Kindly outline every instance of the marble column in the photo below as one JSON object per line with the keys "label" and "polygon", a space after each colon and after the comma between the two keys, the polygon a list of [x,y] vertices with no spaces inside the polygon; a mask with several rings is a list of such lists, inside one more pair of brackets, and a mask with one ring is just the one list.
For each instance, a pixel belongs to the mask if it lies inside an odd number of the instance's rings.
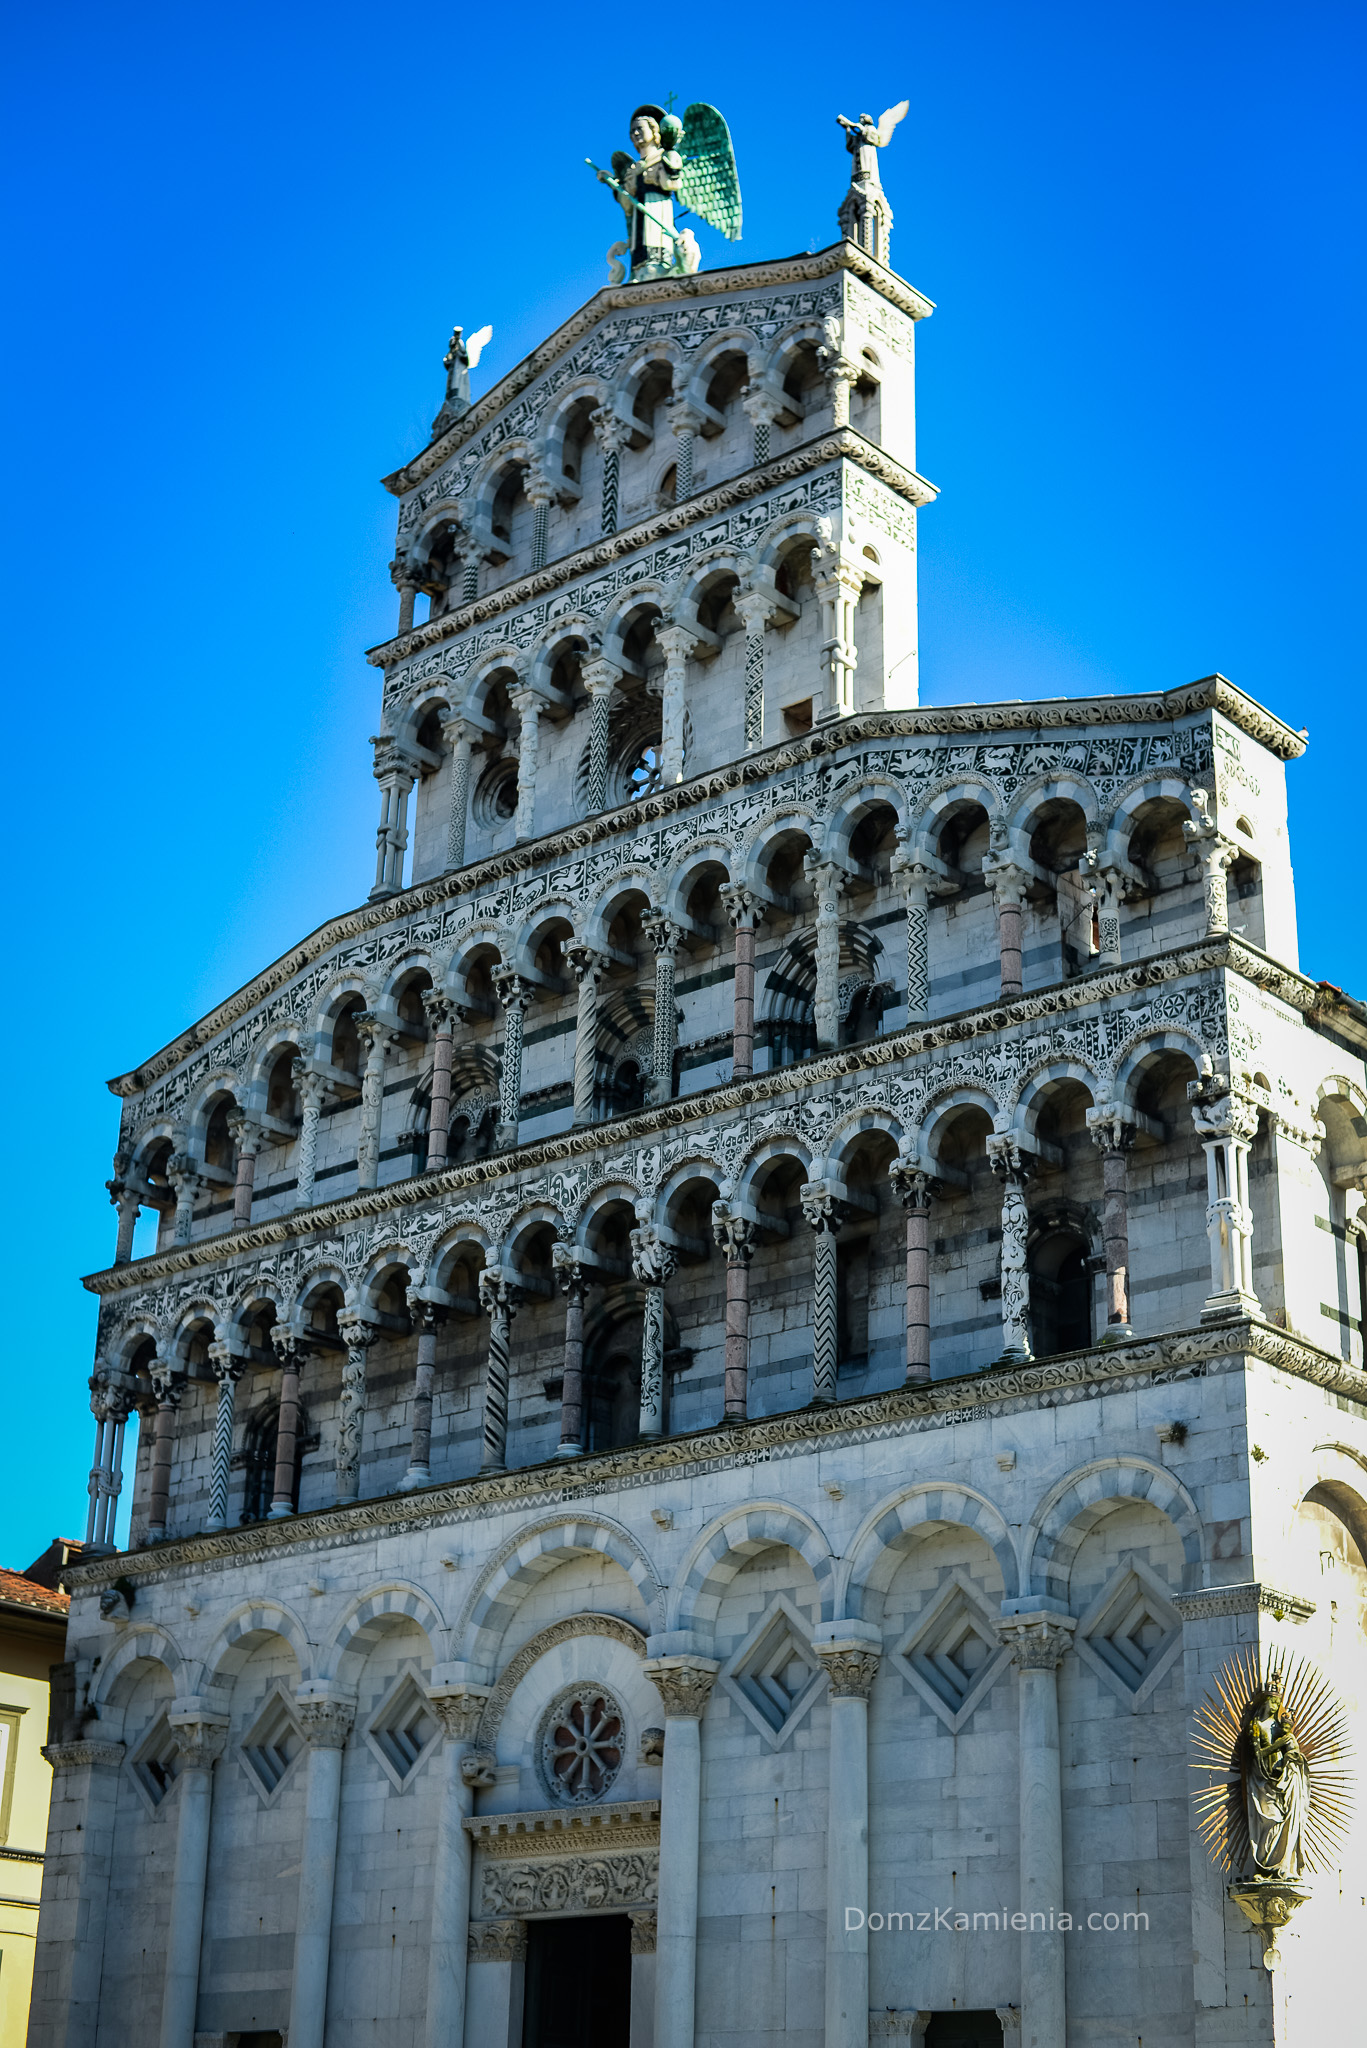
{"label": "marble column", "polygon": [[158,1358],[151,1368],[152,1389],[156,1404],[150,1475],[148,1537],[153,1543],[165,1538],[168,1519],[170,1482],[173,1455],[176,1413],[183,1393],[184,1380],[172,1365]]}
{"label": "marble column", "polygon": [[936,879],[934,871],[928,866],[899,851],[892,858],[892,873],[902,883],[906,904],[907,1021],[910,1026],[927,1021],[929,1016],[930,990],[928,944],[930,888]]}
{"label": "marble column", "polygon": [[824,720],[840,719],[853,713],[858,654],[855,631],[856,608],[864,585],[862,571],[835,551],[822,551],[813,555],[814,588],[823,609],[824,633],[822,650],[829,678],[827,704],[818,716]]}
{"label": "marble column", "polygon": [[301,1122],[297,1154],[295,1208],[306,1208],[313,1205],[314,1199],[318,1138],[321,1113],[329,1092],[329,1085],[325,1077],[312,1070],[306,1060],[299,1058],[292,1062],[292,1078],[301,1102]]}
{"label": "marble column", "polygon": [[496,994],[504,1013],[504,1037],[500,1069],[500,1100],[496,1144],[501,1151],[511,1149],[517,1145],[520,1112],[522,1053],[525,1012],[530,1005],[533,993],[531,984],[510,969],[496,970],[493,979]]}
{"label": "marble column", "polygon": [[[869,1820],[868,1699],[881,1660],[881,1633],[874,1625],[854,1620],[820,1625],[813,1637],[813,1650],[827,1674],[830,1718],[826,1877],[825,2048],[868,2048],[869,1972],[867,1920],[869,1897],[868,1824]],[[847,1927],[846,1907],[858,1908],[862,1925],[856,1930]]]}
{"label": "marble column", "polygon": [[1130,1320],[1130,1263],[1128,1225],[1128,1184],[1127,1155],[1136,1135],[1135,1126],[1126,1120],[1121,1109],[1105,1103],[1086,1112],[1089,1131],[1102,1156],[1103,1188],[1103,1237],[1107,1283],[1107,1328],[1103,1340],[1122,1341],[1133,1335]]}
{"label": "marble column", "polygon": [[466,1979],[473,1845],[463,1822],[473,1813],[473,1792],[461,1768],[475,1741],[490,1688],[443,1676],[438,1666],[426,1693],[443,1731],[436,1804],[436,1832],[424,2039],[426,2048],[461,2048],[465,2038]]}
{"label": "marble column", "polygon": [[1023,907],[1029,877],[1021,868],[1006,860],[991,865],[986,871],[993,887],[997,911],[1000,966],[1000,996],[1003,1001],[1022,994]]}
{"label": "marble column", "polygon": [[767,625],[773,614],[772,602],[763,592],[751,591],[737,594],[733,606],[744,623],[746,639],[743,706],[743,733],[745,752],[753,752],[764,744],[765,633]]}
{"label": "marble column", "polygon": [[905,1289],[906,1382],[912,1385],[930,1381],[930,1303],[929,1226],[935,1183],[932,1176],[912,1161],[898,1160],[889,1168],[889,1180],[906,1216]]}
{"label": "marble column", "polygon": [[703,424],[704,416],[697,408],[681,398],[676,397],[667,401],[665,409],[670,427],[676,438],[676,502],[683,503],[693,495],[694,458],[696,437]]}
{"label": "marble column", "polygon": [[484,1403],[481,1471],[502,1472],[506,1467],[510,1366],[510,1323],[522,1296],[511,1276],[495,1265],[484,1269],[479,1276],[479,1302],[489,1319],[490,1329]]}
{"label": "marble column", "polygon": [[115,1178],[107,1183],[111,1203],[116,1209],[118,1217],[114,1263],[118,1265],[130,1262],[136,1226],[143,1200],[144,1190],[133,1186],[116,1174]]}
{"label": "marble column", "polygon": [[91,1548],[103,1537],[97,1538],[96,1532],[101,1522],[101,1509],[105,1496],[105,1479],[108,1455],[112,1444],[113,1422],[106,1396],[101,1391],[93,1390],[91,1404],[96,1426],[92,1464],[88,1480],[88,1511],[85,1543]]}
{"label": "marble column", "polygon": [[986,1141],[988,1159],[1002,1186],[1001,1310],[1003,1335],[1002,1361],[1027,1362],[1032,1356],[1030,1324],[1030,1287],[1027,1260],[1029,1217],[1024,1191],[1033,1170],[1030,1157],[1011,1136],[991,1135]]}
{"label": "marble column", "polygon": [[377,747],[375,773],[381,789],[381,811],[377,837],[376,879],[369,896],[373,901],[398,892],[403,886],[404,857],[408,842],[407,806],[417,775],[416,767],[405,758],[394,756],[391,740],[387,737]]}
{"label": "marble column", "polygon": [[780,409],[779,402],[761,386],[751,384],[742,395],[742,405],[752,425],[752,444],[753,466],[759,466],[771,460],[772,429],[777,420]]}
{"label": "marble column", "polygon": [[521,688],[512,693],[512,701],[519,718],[517,802],[514,824],[515,839],[519,842],[530,840],[534,835],[535,807],[540,745],[540,719],[546,704],[539,693],[531,688]]}
{"label": "marble column", "polygon": [[226,1743],[228,1717],[208,1711],[203,1700],[177,1699],[167,1717],[180,1757],[176,1795],[178,1804],[175,1860],[171,1888],[159,2048],[193,2048],[194,2041],[210,1831],[212,1770]]}
{"label": "marble column", "polygon": [[531,557],[531,570],[535,572],[545,568],[547,557],[549,509],[554,495],[551,482],[539,465],[532,463],[527,466],[523,476],[523,491],[533,510],[533,535]]}
{"label": "marble column", "polygon": [[733,1044],[732,1079],[748,1078],[753,1072],[755,1031],[754,1026],[755,958],[757,925],[763,914],[763,908],[755,892],[741,884],[722,884],[719,892],[734,933]]}
{"label": "marble column", "polygon": [[574,1127],[586,1127],[596,1122],[596,1103],[597,1017],[599,985],[609,963],[606,956],[583,943],[574,943],[566,951],[566,958],[576,979],[578,989],[573,1071],[573,1102],[572,1123]]}
{"label": "marble column", "polygon": [[457,717],[443,721],[443,735],[450,750],[451,759],[445,868],[449,871],[464,866],[474,732],[466,722]]}
{"label": "marble column", "polygon": [[176,1246],[188,1245],[191,1241],[194,1205],[202,1184],[202,1177],[198,1169],[199,1163],[187,1152],[179,1150],[171,1153],[167,1161],[167,1176],[174,1189],[176,1201],[173,1230],[173,1241]]}
{"label": "marble column", "polygon": [[229,1129],[237,1148],[233,1222],[234,1228],[250,1226],[257,1158],[265,1140],[265,1134],[261,1127],[239,1110],[228,1118]]}
{"label": "marble column", "polygon": [[359,1012],[354,1019],[366,1054],[361,1084],[361,1113],[358,1143],[357,1191],[377,1187],[381,1142],[385,1061],[398,1036],[372,1012]]}
{"label": "marble column", "polygon": [[453,1050],[453,1032],[456,1010],[454,1000],[441,989],[429,989],[423,992],[422,1001],[429,1028],[432,1034],[433,1061],[426,1168],[428,1172],[442,1171],[446,1165],[448,1157]]}
{"label": "marble column", "polygon": [[601,533],[605,538],[618,530],[619,473],[621,452],[630,438],[631,426],[606,405],[591,413],[591,424],[602,452],[602,506]]}
{"label": "marble column", "polygon": [[639,1434],[643,1439],[662,1436],[664,1423],[665,1286],[676,1268],[676,1253],[664,1241],[657,1227],[647,1223],[629,1233],[633,1276],[644,1288]]}
{"label": "marble column", "polygon": [[414,572],[396,561],[391,566],[391,576],[399,595],[399,612],[396,636],[407,635],[413,628],[417,583]]}
{"label": "marble column", "polygon": [[235,1414],[235,1389],[246,1363],[235,1355],[227,1342],[215,1342],[208,1347],[209,1360],[218,1386],[218,1397],[211,1454],[210,1502],[205,1528],[209,1533],[226,1528]]}
{"label": "marble column", "polygon": [[840,901],[849,878],[847,871],[835,863],[818,859],[809,853],[805,861],[806,872],[816,892],[814,1023],[818,1050],[834,1050],[839,1044]]}
{"label": "marble column", "polygon": [[1067,2048],[1064,1936],[1050,1925],[1053,1916],[1064,1908],[1063,1830],[1057,1667],[1067,1650],[1076,1624],[1073,1618],[1045,1607],[1012,1602],[997,1624],[999,1637],[1011,1650],[1019,1677],[1019,1817],[1020,1911],[1042,1917],[1044,1925],[1021,1935],[1021,2048]]}
{"label": "marble column", "polygon": [[589,757],[586,797],[587,813],[592,816],[602,812],[606,806],[612,703],[621,671],[600,656],[595,656],[581,663],[581,677],[589,694],[590,706]]}
{"label": "marble column", "polygon": [[[96,2048],[101,2006],[100,1995],[123,1744],[79,1740],[49,1742],[41,1751],[53,1772],[33,1982],[31,2039],[66,2048]],[[45,2018],[49,2030],[39,2032]]]}
{"label": "marble column", "polygon": [[1218,1320],[1227,1316],[1261,1312],[1253,1284],[1252,1247],[1253,1216],[1249,1198],[1249,1150],[1257,1129],[1257,1104],[1229,1092],[1223,1080],[1218,1077],[1189,1085],[1194,1128],[1206,1154],[1208,1183],[1207,1226],[1211,1260],[1211,1292],[1203,1306],[1203,1320]]}
{"label": "marble column", "polygon": [[397,1490],[404,1493],[431,1483],[430,1460],[437,1335],[440,1311],[437,1305],[416,1296],[410,1290],[409,1303],[417,1340],[413,1417],[409,1465],[399,1482]]}
{"label": "marble column", "polygon": [[291,2048],[324,2048],[343,1754],[353,1724],[355,1707],[351,1700],[328,1693],[324,1682],[314,1681],[298,1688],[295,1709],[309,1750],[294,1951],[294,1968],[287,2037]]}
{"label": "marble column", "polygon": [[815,1234],[812,1309],[813,1373],[812,1402],[830,1404],[837,1396],[838,1342],[838,1255],[836,1237],[845,1220],[845,1209],[821,1180],[807,1181],[799,1192],[805,1219]]}
{"label": "marble column", "polygon": [[752,1220],[732,1212],[725,1201],[713,1203],[712,1224],[714,1237],[726,1260],[726,1286],[723,1421],[743,1422],[748,1416],[749,1267],[757,1242],[757,1229]]}
{"label": "marble column", "polygon": [[296,1334],[286,1326],[277,1324],[271,1331],[272,1346],[281,1369],[276,1454],[271,1505],[266,1519],[284,1519],[296,1513],[294,1495],[300,1415],[300,1382],[302,1366]]}
{"label": "marble column", "polygon": [[589,1272],[576,1245],[556,1242],[552,1251],[553,1270],[566,1302],[560,1436],[556,1456],[563,1459],[582,1456],[584,1431],[584,1303],[590,1283]]}
{"label": "marble column", "polygon": [[653,1077],[649,1099],[655,1104],[669,1101],[674,1095],[674,1066],[677,1043],[677,1002],[675,993],[677,953],[684,936],[682,930],[661,911],[646,911],[641,918],[641,925],[655,952],[655,986],[653,1044]]}
{"label": "marble column", "polygon": [[351,1501],[358,1497],[366,1391],[366,1369],[368,1349],[380,1332],[354,1311],[344,1311],[338,1318],[339,1332],[346,1346],[337,1428],[336,1470],[336,1497],[339,1504]]}
{"label": "marble column", "polygon": [[818,355],[822,364],[832,415],[833,428],[838,429],[849,426],[850,391],[858,380],[860,366],[844,354],[843,337],[838,319],[828,318],[824,324],[827,338],[825,345],[819,348]]}
{"label": "marble column", "polygon": [[1201,862],[1206,905],[1206,937],[1218,937],[1228,934],[1228,911],[1227,870],[1236,857],[1236,847],[1220,833],[1210,807],[1211,799],[1206,791],[1193,787],[1191,794],[1195,818],[1184,822],[1183,831],[1186,841]]}
{"label": "marble column", "polygon": [[1124,877],[1114,865],[1103,865],[1102,856],[1092,848],[1079,862],[1079,871],[1092,886],[1097,914],[1098,940],[1097,964],[1103,966],[1118,966],[1122,963],[1120,908],[1124,895]]}
{"label": "marble column", "polygon": [[661,1778],[659,1893],[657,1907],[655,2048],[694,2048],[701,1787],[700,1723],[720,1664],[717,1660],[686,1653],[649,1656],[642,1668],[661,1694],[665,1718],[665,1740]]}
{"label": "marble column", "polygon": [[686,663],[696,643],[696,636],[689,628],[664,621],[656,630],[655,639],[665,656],[665,669],[660,685],[662,705],[662,734],[660,752],[661,785],[673,785],[684,780],[684,738]]}

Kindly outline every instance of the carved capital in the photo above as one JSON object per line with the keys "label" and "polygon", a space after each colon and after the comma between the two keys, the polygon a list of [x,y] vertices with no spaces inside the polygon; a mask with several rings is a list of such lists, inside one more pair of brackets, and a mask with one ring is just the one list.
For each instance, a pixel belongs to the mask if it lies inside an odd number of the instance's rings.
{"label": "carved capital", "polygon": [[685,934],[682,928],[671,920],[665,912],[658,910],[649,910],[642,913],[640,923],[657,955],[667,952],[676,952],[683,942]]}
{"label": "carved capital", "polygon": [[591,1270],[584,1249],[578,1243],[558,1241],[552,1245],[552,1268],[555,1279],[561,1290],[567,1296],[575,1295],[582,1301],[591,1284]]}
{"label": "carved capital", "polygon": [[527,1925],[520,1918],[470,1923],[468,1937],[468,1958],[470,1962],[491,1961],[513,1961],[525,1958],[527,1951]]}
{"label": "carved capital", "polygon": [[642,1667],[644,1674],[653,1682],[660,1694],[667,1717],[700,1719],[704,1711],[720,1666],[719,1660],[683,1655],[674,1655],[646,1661]]}
{"label": "carved capital", "polygon": [[729,921],[734,928],[746,927],[755,928],[763,918],[766,907],[758,893],[745,885],[737,883],[725,883],[720,886],[719,894]]}
{"label": "carved capital", "polygon": [[459,1014],[459,1007],[454,997],[444,990],[430,987],[422,992],[421,999],[428,1025],[435,1034],[451,1032]]}
{"label": "carved capital", "polygon": [[664,1287],[673,1274],[677,1264],[677,1257],[673,1248],[665,1244],[656,1225],[645,1224],[631,1231],[630,1240],[632,1271],[637,1281],[648,1286]]}
{"label": "carved capital", "polygon": [[941,1185],[930,1171],[912,1161],[897,1159],[889,1166],[888,1177],[896,1197],[905,1209],[929,1211],[935,1198],[941,1191]]}
{"label": "carved capital", "polygon": [[712,1229],[715,1242],[722,1251],[728,1264],[749,1264],[757,1244],[758,1236],[757,1227],[750,1219],[732,1212],[728,1204],[718,1200],[712,1206]]}
{"label": "carved capital", "polygon": [[236,1355],[227,1342],[216,1342],[208,1345],[208,1358],[215,1378],[220,1388],[236,1383],[246,1368],[247,1360]]}
{"label": "carved capital", "polygon": [[479,1273],[478,1294],[481,1309],[489,1316],[500,1310],[511,1317],[521,1302],[522,1294],[514,1276],[498,1266],[487,1266]]}
{"label": "carved capital", "polygon": [[630,1950],[632,1955],[653,1955],[657,1950],[657,1918],[654,1909],[631,1911],[628,1916],[631,1925]]}
{"label": "carved capital", "polygon": [[595,409],[590,415],[590,422],[601,449],[606,453],[610,450],[620,452],[630,439],[633,431],[632,425],[621,417],[611,407],[606,406]]}
{"label": "carved capital", "polygon": [[815,1232],[837,1233],[846,1220],[847,1213],[845,1205],[835,1196],[825,1181],[817,1179],[806,1182],[799,1191],[799,1198],[805,1220]]}
{"label": "carved capital", "polygon": [[1126,1121],[1122,1108],[1110,1103],[1105,1103],[1087,1110],[1086,1119],[1089,1132],[1094,1142],[1103,1153],[1119,1153],[1127,1151],[1134,1143],[1137,1129],[1133,1123]]}
{"label": "carved capital", "polygon": [[481,1717],[490,1694],[490,1687],[467,1684],[433,1685],[428,1690],[428,1698],[434,1713],[440,1722],[446,1739],[455,1742],[473,1742],[478,1732]]}
{"label": "carved capital", "polygon": [[380,1330],[362,1317],[358,1310],[344,1310],[337,1317],[338,1331],[349,1352],[359,1352],[363,1354],[380,1336]]}
{"label": "carved capital", "polygon": [[594,949],[583,942],[575,942],[565,949],[565,957],[578,984],[590,978],[596,983],[600,981],[610,964],[608,956]]}
{"label": "carved capital", "polygon": [[867,1701],[881,1661],[881,1652],[872,1646],[857,1642],[814,1645],[814,1653],[827,1673],[830,1693],[833,1698],[859,1698]]}
{"label": "carved capital", "polygon": [[124,1760],[125,1746],[122,1742],[76,1741],[43,1745],[41,1753],[55,1773],[68,1772],[86,1768],[115,1768]]}
{"label": "carved capital", "polygon": [[1022,1670],[1055,1670],[1069,1648],[1076,1625],[1073,1617],[1041,1611],[999,1617],[995,1628],[1001,1641],[1011,1650],[1013,1662]]}
{"label": "carved capital", "polygon": [[181,1711],[178,1702],[168,1715],[168,1725],[186,1768],[208,1770],[221,1756],[226,1745],[228,1726],[228,1716],[209,1713],[197,1705],[186,1704],[185,1710]]}
{"label": "carved capital", "polygon": [[296,1700],[296,1710],[303,1735],[311,1747],[325,1749],[343,1749],[347,1743],[355,1718],[355,1705],[349,1702],[324,1697]]}
{"label": "carved capital", "polygon": [[1009,1133],[994,1134],[988,1136],[985,1142],[986,1153],[993,1172],[1000,1179],[1022,1187],[1032,1176],[1035,1162],[1028,1150],[1022,1147],[1017,1137]]}
{"label": "carved capital", "polygon": [[505,1013],[514,1008],[525,1011],[532,1001],[534,993],[533,985],[513,969],[505,967],[494,970],[491,977],[497,998]]}

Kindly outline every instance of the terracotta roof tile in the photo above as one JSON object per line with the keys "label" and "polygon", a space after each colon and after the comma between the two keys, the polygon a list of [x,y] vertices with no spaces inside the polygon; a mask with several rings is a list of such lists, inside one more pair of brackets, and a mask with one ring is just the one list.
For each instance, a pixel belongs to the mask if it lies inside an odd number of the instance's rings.
{"label": "terracotta roof tile", "polygon": [[66,1616],[71,1601],[66,1594],[43,1587],[21,1573],[0,1568],[0,1602],[18,1605],[57,1616]]}

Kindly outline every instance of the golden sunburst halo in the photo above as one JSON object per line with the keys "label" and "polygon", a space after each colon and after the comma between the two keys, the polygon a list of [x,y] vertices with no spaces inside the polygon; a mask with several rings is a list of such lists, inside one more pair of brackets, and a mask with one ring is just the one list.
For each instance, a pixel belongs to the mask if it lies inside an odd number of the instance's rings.
{"label": "golden sunburst halo", "polygon": [[1200,1836],[1216,1864],[1237,1875],[1250,1861],[1251,1849],[1243,1791],[1240,1748],[1248,1705],[1275,1675],[1279,1680],[1283,1705],[1306,1763],[1310,1799],[1303,1840],[1307,1869],[1312,1873],[1335,1866],[1352,1817],[1352,1778],[1345,1766],[1352,1755],[1346,1711],[1318,1669],[1302,1658],[1290,1661],[1245,1647],[1236,1651],[1214,1678],[1215,1691],[1204,1699],[1194,1715],[1192,1769],[1206,1773],[1208,1782],[1193,1793]]}

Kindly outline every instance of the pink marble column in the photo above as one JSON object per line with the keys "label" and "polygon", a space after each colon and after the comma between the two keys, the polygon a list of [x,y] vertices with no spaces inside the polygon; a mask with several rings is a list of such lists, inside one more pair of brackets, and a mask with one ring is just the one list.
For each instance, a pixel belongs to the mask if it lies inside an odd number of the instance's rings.
{"label": "pink marble column", "polygon": [[1000,967],[1000,994],[1004,1000],[1022,993],[1023,905],[1027,875],[1009,863],[1003,863],[991,870],[998,916]]}
{"label": "pink marble column", "polygon": [[164,1538],[168,1521],[170,1480],[174,1443],[175,1417],[183,1389],[180,1381],[172,1378],[170,1366],[158,1359],[153,1366],[152,1384],[156,1403],[150,1479],[148,1535],[154,1541]]}
{"label": "pink marble column", "polygon": [[426,1170],[430,1172],[442,1170],[447,1162],[448,1154],[453,1044],[454,1004],[442,991],[430,990],[424,993],[423,1001],[429,1023],[434,1031],[432,1080]]}
{"label": "pink marble column", "polygon": [[747,1218],[732,1214],[725,1203],[718,1202],[713,1209],[713,1233],[726,1261],[726,1286],[723,1421],[742,1422],[748,1418],[749,1268],[757,1240],[755,1225]]}
{"label": "pink marble column", "polygon": [[720,892],[734,931],[733,1080],[748,1077],[753,1073],[754,1053],[754,1001],[756,928],[763,911],[754,892],[740,884],[727,884]]}
{"label": "pink marble column", "polygon": [[238,1111],[229,1118],[229,1126],[237,1145],[237,1156],[233,1224],[235,1228],[250,1225],[256,1161],[264,1139],[264,1132]]}
{"label": "pink marble column", "polygon": [[273,1493],[268,1519],[283,1519],[295,1514],[294,1491],[299,1426],[301,1361],[295,1335],[287,1329],[278,1327],[272,1330],[271,1342],[281,1366],[281,1380]]}
{"label": "pink marble column", "polygon": [[934,1182],[928,1173],[907,1162],[898,1161],[890,1169],[890,1180],[906,1214],[906,1299],[905,1303],[906,1379],[908,1383],[924,1383],[930,1380],[930,1312],[929,1223]]}
{"label": "pink marble column", "polygon": [[584,1304],[590,1281],[588,1272],[572,1245],[557,1244],[553,1249],[553,1267],[566,1301],[560,1435],[556,1456],[563,1459],[582,1455],[584,1430]]}

